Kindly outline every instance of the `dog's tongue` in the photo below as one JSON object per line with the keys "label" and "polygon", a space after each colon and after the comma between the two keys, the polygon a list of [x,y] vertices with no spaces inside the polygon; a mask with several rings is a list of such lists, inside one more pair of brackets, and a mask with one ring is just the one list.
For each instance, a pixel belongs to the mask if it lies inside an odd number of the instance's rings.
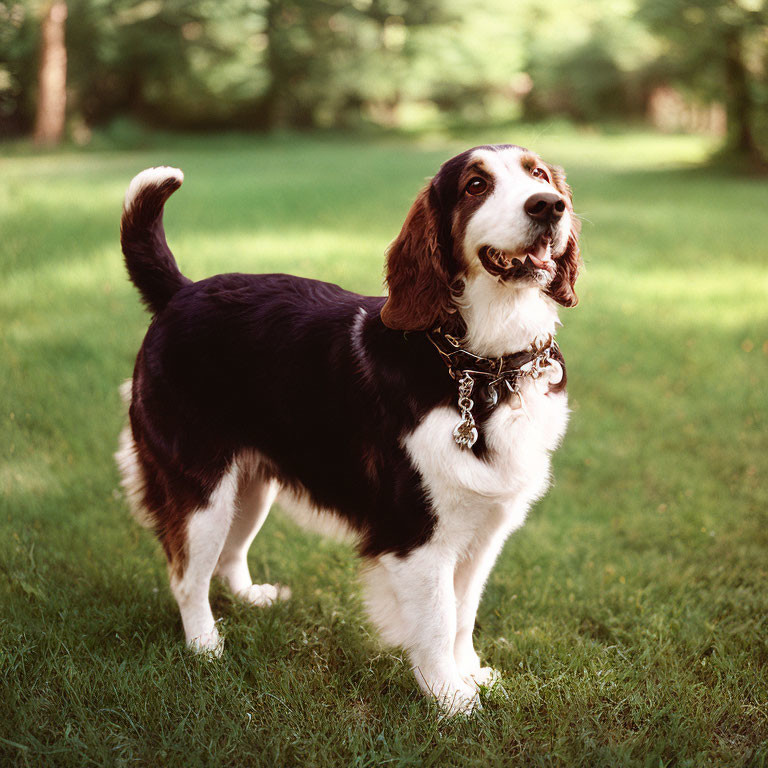
{"label": "dog's tongue", "polygon": [[526,255],[538,269],[546,269],[549,261],[547,257],[550,240],[546,237],[541,237],[537,242],[533,250],[527,253]]}

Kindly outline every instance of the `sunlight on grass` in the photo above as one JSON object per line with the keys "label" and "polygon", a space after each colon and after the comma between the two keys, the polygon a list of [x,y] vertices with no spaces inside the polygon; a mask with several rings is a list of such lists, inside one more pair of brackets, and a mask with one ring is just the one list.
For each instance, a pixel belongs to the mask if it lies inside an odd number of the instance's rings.
{"label": "sunlight on grass", "polygon": [[674,269],[669,267],[647,270],[641,273],[634,269],[596,266],[590,269],[585,281],[593,295],[599,296],[602,306],[650,323],[676,324],[700,328],[712,327],[723,330],[750,329],[759,336],[768,333],[768,270],[751,274],[748,280],[744,279],[744,273],[731,267],[701,268],[694,271]]}
{"label": "sunlight on grass", "polygon": [[175,238],[180,261],[189,274],[198,278],[228,271],[259,272],[289,272],[318,277],[366,292],[383,293],[383,260],[386,241],[377,245],[375,238],[360,231],[301,229],[294,228],[255,235],[246,230],[232,231],[221,237]]}
{"label": "sunlight on grass", "polygon": [[528,143],[546,157],[551,155],[556,162],[560,162],[569,167],[574,164],[597,168],[604,171],[627,170],[643,171],[692,166],[703,162],[715,148],[716,142],[710,138],[686,135],[667,136],[661,141],[659,136],[647,133],[621,133],[613,136],[596,133],[576,133],[564,136],[544,129],[539,134],[532,135]]}
{"label": "sunlight on grass", "polygon": [[[490,143],[514,143],[534,150],[551,162],[562,164],[569,170],[575,165],[608,171],[629,170],[653,170],[694,166],[707,159],[717,146],[717,142],[707,137],[691,135],[672,135],[661,137],[655,134],[622,130],[613,135],[604,132],[579,130],[558,125],[543,124],[535,127],[525,126],[513,127],[506,131],[474,133],[461,142],[455,140],[450,143],[457,152],[469,146]],[[437,136],[421,140],[421,145],[437,152],[446,146],[445,138]]]}
{"label": "sunlight on grass", "polygon": [[[41,460],[39,455],[26,458],[5,458],[0,466],[0,486],[9,496],[13,496],[22,494],[33,495],[57,489],[59,484],[55,472]],[[16,445],[9,446],[11,451],[15,451]]]}

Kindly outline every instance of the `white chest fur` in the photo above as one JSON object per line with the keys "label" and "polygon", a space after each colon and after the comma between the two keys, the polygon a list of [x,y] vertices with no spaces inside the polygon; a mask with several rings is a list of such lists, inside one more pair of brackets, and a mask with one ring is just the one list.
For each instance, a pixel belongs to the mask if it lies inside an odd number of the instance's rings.
{"label": "white chest fur", "polygon": [[435,536],[454,548],[459,541],[462,547],[471,545],[476,536],[486,535],[489,528],[504,528],[508,534],[523,523],[530,504],[544,493],[549,483],[551,451],[556,448],[565,432],[568,418],[566,393],[548,394],[549,383],[546,376],[537,381],[524,380],[521,391],[524,408],[514,400],[498,407],[484,426],[488,454],[480,460],[469,450],[460,448],[453,440],[452,431],[460,417],[456,407],[443,407],[432,410],[404,441],[407,451],[420,473],[438,518]]}
{"label": "white chest fur", "polygon": [[[524,379],[521,384],[521,403],[514,400],[497,407],[483,427],[488,453],[481,459],[454,443],[452,432],[460,417],[456,406],[433,409],[403,442],[421,476],[438,519],[435,536],[472,551],[473,543],[492,532],[508,532],[522,524],[530,504],[542,495],[548,486],[550,474],[550,454],[564,436],[568,418],[566,393],[549,394],[549,384],[560,380],[563,372],[559,364],[553,363],[539,380]],[[500,357],[524,350],[553,336],[559,323],[556,303],[535,280],[503,280],[490,274],[477,257],[478,249],[492,235],[500,241],[519,239],[520,232],[498,231],[498,222],[506,222],[508,218],[494,211],[490,220],[474,217],[472,221],[478,232],[475,243],[468,228],[464,244],[466,267],[461,294],[456,297],[456,304],[466,329],[461,345],[469,352],[485,357]]]}
{"label": "white chest fur", "polygon": [[464,344],[465,348],[481,356],[498,357],[525,349],[536,337],[542,340],[554,334],[559,322],[555,303],[534,284],[526,284],[518,286],[504,284],[483,271],[466,277],[464,294],[459,298],[459,309],[467,328]]}

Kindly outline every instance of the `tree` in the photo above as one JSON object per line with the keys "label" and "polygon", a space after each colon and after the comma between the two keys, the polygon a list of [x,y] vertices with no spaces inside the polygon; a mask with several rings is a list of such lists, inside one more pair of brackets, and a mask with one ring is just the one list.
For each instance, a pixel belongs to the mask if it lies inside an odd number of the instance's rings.
{"label": "tree", "polygon": [[668,45],[664,57],[671,78],[703,97],[722,101],[725,105],[728,125],[725,151],[761,165],[766,165],[766,155],[759,142],[756,122],[759,111],[760,87],[765,88],[765,40],[768,33],[768,17],[764,0],[641,0],[637,15]]}
{"label": "tree", "polygon": [[38,74],[38,94],[34,133],[34,143],[52,145],[60,142],[64,132],[66,113],[66,88],[67,54],[65,39],[65,26],[67,15],[67,4],[62,0],[54,0],[43,7],[41,30],[40,58]]}

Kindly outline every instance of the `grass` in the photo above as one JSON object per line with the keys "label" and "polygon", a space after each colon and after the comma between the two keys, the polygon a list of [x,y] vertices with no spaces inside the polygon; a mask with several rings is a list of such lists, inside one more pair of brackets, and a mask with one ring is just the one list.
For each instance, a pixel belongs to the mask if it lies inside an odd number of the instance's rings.
{"label": "grass", "polygon": [[292,585],[293,600],[267,610],[245,609],[214,588],[215,613],[223,616],[228,648],[221,662],[210,665],[188,655],[157,543],[129,519],[111,456],[123,418],[116,388],[127,377],[148,321],[121,266],[117,234],[121,196],[133,173],[161,162],[182,166],[188,178],[166,213],[168,237],[185,273],[195,278],[222,271],[288,271],[335,281],[361,292],[381,291],[382,255],[424,178],[460,146],[443,140],[423,141],[229,137],[171,141],[143,150],[66,151],[42,156],[9,150],[0,162],[0,355],[0,761],[20,765],[145,765],[472,766],[500,765],[681,766],[768,764],[768,301],[768,185],[728,176],[697,166],[710,148],[699,138],[643,135],[537,135],[525,131],[511,136],[479,136],[479,141],[515,139],[566,165],[585,224],[580,307],[562,312],[561,345],[567,358],[573,414],[569,433],[554,462],[555,485],[507,546],[491,578],[479,613],[476,639],[482,656],[504,673],[504,685],[473,720],[443,721],[418,693],[399,651],[382,650],[365,623],[350,549],[303,532],[275,513],[251,549],[252,574]]}

